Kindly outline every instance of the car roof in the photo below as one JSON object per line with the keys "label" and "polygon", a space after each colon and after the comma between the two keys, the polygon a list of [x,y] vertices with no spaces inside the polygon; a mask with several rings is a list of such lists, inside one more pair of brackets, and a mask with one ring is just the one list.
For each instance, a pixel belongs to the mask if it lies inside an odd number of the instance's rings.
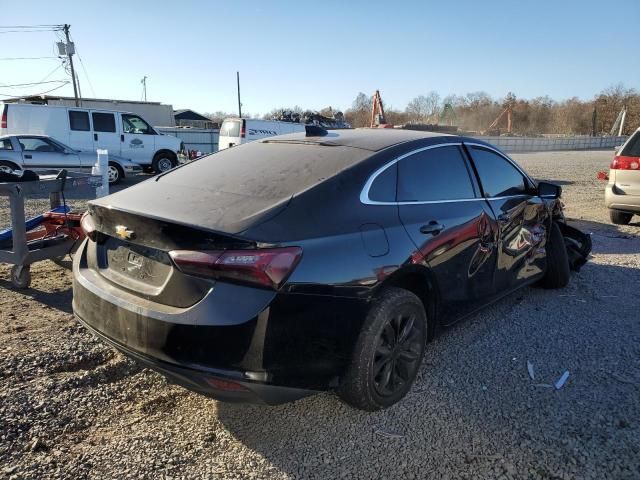
{"label": "car roof", "polygon": [[296,133],[283,135],[275,137],[271,137],[261,140],[262,143],[296,143],[352,147],[376,152],[392,146],[407,142],[423,139],[445,137],[456,137],[452,135],[436,132],[430,132],[387,128],[383,129],[369,128],[359,128],[357,129],[351,129],[329,130],[327,134],[322,136],[308,136],[304,133]]}

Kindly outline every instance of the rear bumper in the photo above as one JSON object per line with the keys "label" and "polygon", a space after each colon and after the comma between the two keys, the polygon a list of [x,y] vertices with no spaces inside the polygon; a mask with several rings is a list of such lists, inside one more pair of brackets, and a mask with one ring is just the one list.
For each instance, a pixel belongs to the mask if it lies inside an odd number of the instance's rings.
{"label": "rear bumper", "polygon": [[636,195],[621,195],[616,193],[614,185],[610,183],[605,187],[605,206],[610,209],[623,211],[638,214],[640,214],[640,196]]}
{"label": "rear bumper", "polygon": [[[182,308],[156,303],[117,286],[87,266],[87,239],[74,255],[73,310],[78,320],[93,332],[131,358],[163,374],[173,382],[195,391],[221,400],[255,402],[271,404],[288,401],[333,387],[349,359],[368,305],[360,300],[309,294],[279,294],[272,291],[218,282],[194,305]],[[233,382],[244,387],[233,391],[216,388],[216,378]]]}
{"label": "rear bumper", "polygon": [[231,370],[193,368],[172,364],[138,352],[129,348],[98,331],[76,314],[76,319],[92,333],[144,367],[149,368],[163,375],[169,383],[173,383],[206,396],[222,401],[237,403],[255,403],[271,405],[275,405],[296,400],[318,392],[312,390],[272,385],[250,380],[252,376],[260,377],[261,373],[244,372]]}

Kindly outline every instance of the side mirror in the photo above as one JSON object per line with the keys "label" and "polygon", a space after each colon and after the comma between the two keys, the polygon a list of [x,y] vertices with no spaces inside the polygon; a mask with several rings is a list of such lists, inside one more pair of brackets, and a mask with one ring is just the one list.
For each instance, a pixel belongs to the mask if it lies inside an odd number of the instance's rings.
{"label": "side mirror", "polygon": [[542,181],[538,183],[537,192],[540,197],[553,198],[561,198],[562,190],[561,186],[551,183]]}

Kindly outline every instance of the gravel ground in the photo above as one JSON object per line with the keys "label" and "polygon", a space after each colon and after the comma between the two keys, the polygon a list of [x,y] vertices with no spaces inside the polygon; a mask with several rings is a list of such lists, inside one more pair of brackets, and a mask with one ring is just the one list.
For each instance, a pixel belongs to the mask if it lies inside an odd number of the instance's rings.
{"label": "gravel ground", "polygon": [[[0,478],[30,479],[41,478],[452,478],[640,479],[640,295],[640,222],[622,228],[610,225],[603,203],[603,182],[595,180],[596,171],[607,167],[612,151],[521,154],[514,157],[534,176],[562,182],[568,215],[577,225],[593,234],[593,257],[565,289],[552,292],[528,287],[445,331],[429,345],[417,383],[404,401],[388,410],[371,414],[354,411],[329,392],[278,407],[222,404],[167,384],[160,375],[141,369],[86,333],[71,317],[70,274],[47,261],[34,265],[32,289],[20,293],[10,289],[7,266],[0,264]],[[560,391],[543,385],[554,383],[567,369],[571,376]],[[535,381],[527,374],[527,360],[535,366]],[[6,219],[6,203],[0,203],[0,219]],[[32,202],[30,208],[42,208],[42,203]]]}

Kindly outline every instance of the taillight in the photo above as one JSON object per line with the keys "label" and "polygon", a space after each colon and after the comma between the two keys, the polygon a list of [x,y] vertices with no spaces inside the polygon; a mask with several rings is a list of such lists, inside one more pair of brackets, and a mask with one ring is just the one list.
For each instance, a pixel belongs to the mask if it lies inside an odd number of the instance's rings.
{"label": "taillight", "polygon": [[611,169],[616,170],[640,170],[640,158],[636,157],[622,156],[615,156],[610,166]]}
{"label": "taillight", "polygon": [[169,253],[175,264],[181,271],[187,274],[210,278],[230,280],[245,283],[257,284],[266,287],[276,289],[280,287],[296,267],[302,255],[302,249],[298,247],[285,247],[281,248],[213,251],[176,250]]}
{"label": "taillight", "polygon": [[246,120],[242,120],[241,130],[240,134],[241,138],[245,138],[246,134]]}
{"label": "taillight", "polygon": [[97,236],[97,232],[95,224],[91,216],[87,210],[82,216],[80,221],[80,225],[85,235],[93,241],[95,241]]}
{"label": "taillight", "polygon": [[4,105],[3,111],[0,123],[0,128],[8,128],[7,125],[7,119],[8,105]]}

